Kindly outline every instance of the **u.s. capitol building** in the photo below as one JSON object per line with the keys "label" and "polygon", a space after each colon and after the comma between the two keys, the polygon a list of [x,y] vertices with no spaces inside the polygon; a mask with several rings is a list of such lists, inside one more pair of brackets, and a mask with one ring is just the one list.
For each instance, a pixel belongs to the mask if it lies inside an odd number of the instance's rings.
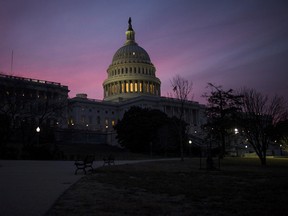
{"label": "u.s. capitol building", "polygon": [[[112,61],[107,70],[107,79],[103,81],[104,100],[99,100],[89,99],[86,94],[77,94],[77,96],[69,100],[68,118],[68,127],[71,128],[105,133],[110,135],[107,141],[109,144],[116,143],[113,126],[117,123],[117,120],[122,118],[125,112],[132,106],[138,106],[144,108],[158,109],[164,112],[169,116],[177,116],[181,106],[180,100],[173,98],[161,97],[161,82],[156,75],[156,69],[151,60],[148,53],[136,43],[135,36],[135,32],[132,27],[131,20],[129,17],[128,27],[126,34],[126,40],[123,46],[119,48],[113,56]],[[201,130],[201,125],[205,122],[204,106],[194,101],[186,101],[184,105],[184,119],[189,125],[189,133],[194,133]]]}

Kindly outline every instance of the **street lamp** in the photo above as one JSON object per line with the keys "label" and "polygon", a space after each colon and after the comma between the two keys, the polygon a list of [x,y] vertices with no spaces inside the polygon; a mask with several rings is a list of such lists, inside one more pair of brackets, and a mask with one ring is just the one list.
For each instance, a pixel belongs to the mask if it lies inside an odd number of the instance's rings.
{"label": "street lamp", "polygon": [[36,128],[37,138],[37,146],[39,146],[39,138],[40,130],[41,130],[39,126]]}
{"label": "street lamp", "polygon": [[191,157],[191,150],[192,140],[190,140],[188,141],[189,145],[189,154]]}

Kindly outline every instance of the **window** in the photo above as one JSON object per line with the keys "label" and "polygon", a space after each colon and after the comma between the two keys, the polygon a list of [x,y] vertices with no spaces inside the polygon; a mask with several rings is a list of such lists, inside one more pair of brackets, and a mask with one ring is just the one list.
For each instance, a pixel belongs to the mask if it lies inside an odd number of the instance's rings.
{"label": "window", "polygon": [[126,83],[126,92],[129,92],[129,83]]}
{"label": "window", "polygon": [[84,124],[85,122],[85,115],[82,115],[81,118],[81,123]]}
{"label": "window", "polygon": [[130,86],[130,92],[133,92],[133,83],[131,81]]}
{"label": "window", "polygon": [[136,81],[134,85],[135,92],[138,92],[138,83]]}
{"label": "window", "polygon": [[125,91],[125,84],[123,83],[121,83],[121,92],[124,93]]}

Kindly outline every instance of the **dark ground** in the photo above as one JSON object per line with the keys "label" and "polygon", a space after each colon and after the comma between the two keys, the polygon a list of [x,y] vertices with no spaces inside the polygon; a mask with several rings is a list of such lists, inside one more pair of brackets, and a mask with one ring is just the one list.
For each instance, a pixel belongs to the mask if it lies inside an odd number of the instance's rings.
{"label": "dark ground", "polygon": [[199,159],[188,159],[183,162],[179,161],[164,161],[105,167],[99,168],[95,173],[85,176],[81,179],[63,194],[49,211],[47,215],[159,215],[202,215],[206,216],[211,215],[246,215],[256,215],[261,216],[270,215],[287,215],[288,209],[287,201],[288,187],[288,159],[268,159],[268,167],[260,167],[258,159],[236,158],[225,158],[221,163],[221,170],[208,171],[204,169],[199,169]]}

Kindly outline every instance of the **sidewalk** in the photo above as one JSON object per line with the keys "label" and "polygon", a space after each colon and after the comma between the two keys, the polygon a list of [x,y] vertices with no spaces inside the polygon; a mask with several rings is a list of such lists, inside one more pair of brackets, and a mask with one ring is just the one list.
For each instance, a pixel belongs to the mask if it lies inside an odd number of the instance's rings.
{"label": "sidewalk", "polygon": [[[4,160],[0,161],[0,216],[40,216],[45,214],[63,192],[83,176],[83,174],[74,175],[75,168],[74,161],[36,161],[10,160],[12,161]],[[180,159],[168,159],[137,160],[125,161],[115,161],[116,165],[123,164],[135,163],[166,160],[178,160]],[[96,168],[103,165],[103,161],[97,161],[93,163],[93,167]]]}
{"label": "sidewalk", "polygon": [[0,161],[0,215],[7,216],[26,216],[40,216],[45,214],[47,210],[51,207],[58,197],[75,182],[83,176],[81,175],[74,175],[74,161]]}

